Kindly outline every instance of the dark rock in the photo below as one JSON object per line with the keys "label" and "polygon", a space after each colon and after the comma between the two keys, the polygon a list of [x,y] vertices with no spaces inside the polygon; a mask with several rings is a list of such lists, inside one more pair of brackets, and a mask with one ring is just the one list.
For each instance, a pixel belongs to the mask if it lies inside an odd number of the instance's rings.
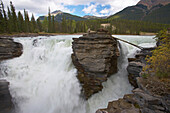
{"label": "dark rock", "polygon": [[0,38],[0,61],[7,59],[14,58],[15,57],[19,57],[22,53],[22,48],[23,50],[22,44],[18,43],[13,41],[13,39],[5,38]]}
{"label": "dark rock", "polygon": [[106,81],[109,76],[117,72],[117,57],[119,56],[119,52],[117,46],[117,40],[115,39],[105,31],[100,30],[97,32],[91,32],[88,34],[81,36],[83,37],[78,38],[74,38],[73,44],[72,46],[73,50],[72,59],[73,63],[77,69],[78,70],[77,75],[77,77],[82,85],[83,90],[85,98],[87,99],[92,95],[102,90],[103,86],[102,87],[102,82]]}
{"label": "dark rock", "polygon": [[106,109],[101,109],[96,111],[96,113],[139,113],[140,112],[139,108],[136,108],[133,104],[129,102],[124,99],[118,99],[120,100],[109,102],[109,103]]}
{"label": "dark rock", "polygon": [[11,96],[8,88],[9,82],[8,82],[5,80],[0,80],[0,113],[11,113],[13,107],[12,98]]}
{"label": "dark rock", "polygon": [[128,67],[127,68],[128,73],[129,73],[128,77],[129,81],[133,87],[134,86],[136,88],[138,87],[136,78],[139,77],[140,77],[140,73],[141,73],[143,68],[146,64],[146,60],[145,59],[147,55],[150,56],[153,54],[150,52],[156,48],[145,48],[143,49],[136,54],[135,58],[130,58],[128,59],[129,63]]}

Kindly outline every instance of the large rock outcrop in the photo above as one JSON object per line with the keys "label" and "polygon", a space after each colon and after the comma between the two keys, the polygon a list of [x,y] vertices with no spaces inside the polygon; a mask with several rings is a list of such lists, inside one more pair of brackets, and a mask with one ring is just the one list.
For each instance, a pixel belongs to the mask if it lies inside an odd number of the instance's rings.
{"label": "large rock outcrop", "polygon": [[15,57],[19,57],[22,53],[22,48],[23,50],[22,44],[18,43],[13,41],[13,39],[7,38],[0,38],[0,61],[7,59],[14,58]]}
{"label": "large rock outcrop", "polygon": [[102,90],[103,87],[102,84],[105,80],[106,81],[109,76],[117,72],[117,57],[119,56],[119,52],[117,46],[117,40],[112,37],[107,31],[102,30],[95,32],[91,32],[82,36],[83,37],[78,38],[74,38],[73,44],[72,46],[73,50],[72,59],[73,63],[78,71],[77,74],[77,76],[79,80],[82,85],[82,90],[85,98],[87,99],[92,95]]}
{"label": "large rock outcrop", "polygon": [[[22,53],[22,48],[23,50],[22,44],[18,43],[13,41],[13,39],[5,38],[0,38],[0,63],[2,60],[9,59],[16,57],[19,57]],[[0,113],[11,113],[13,108],[12,98],[9,91],[9,82],[5,80],[0,80]]]}

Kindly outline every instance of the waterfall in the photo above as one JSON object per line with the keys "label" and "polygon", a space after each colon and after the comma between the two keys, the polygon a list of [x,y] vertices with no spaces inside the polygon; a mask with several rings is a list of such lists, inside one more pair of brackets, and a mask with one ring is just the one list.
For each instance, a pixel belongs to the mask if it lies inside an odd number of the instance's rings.
{"label": "waterfall", "polygon": [[107,102],[123,97],[124,94],[131,93],[132,87],[128,81],[126,68],[128,64],[127,60],[127,56],[129,55],[132,48],[124,43],[120,41],[120,47],[121,55],[119,58],[118,65],[119,71],[115,74],[110,77],[103,85],[104,87],[102,91],[94,95],[87,101],[80,99],[81,87],[77,78],[76,77],[76,71],[77,71],[72,63],[71,57],[72,49],[71,47],[72,43],[72,37],[79,37],[78,35],[74,36],[67,35],[63,36],[59,35],[59,36],[46,37],[24,38],[17,38],[14,40],[23,44],[23,53],[20,57],[5,61],[1,62],[0,67],[1,73],[0,78],[7,79],[10,83],[10,92],[12,96],[15,105],[15,109],[16,113],[94,113],[98,109],[107,107]]}

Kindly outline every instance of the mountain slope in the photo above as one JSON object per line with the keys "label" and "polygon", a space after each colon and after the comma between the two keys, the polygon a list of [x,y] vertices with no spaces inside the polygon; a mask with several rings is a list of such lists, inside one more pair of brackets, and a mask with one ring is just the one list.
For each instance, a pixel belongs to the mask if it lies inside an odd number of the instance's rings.
{"label": "mountain slope", "polygon": [[[84,18],[74,15],[60,11],[61,10],[57,10],[53,12],[52,11],[51,15],[54,16],[55,21],[61,22],[63,17],[64,18],[67,20],[72,20],[79,21],[86,20],[88,19]],[[40,16],[39,18],[40,20],[44,20],[45,17],[48,17],[48,15],[44,16]]]}
{"label": "mountain slope", "polygon": [[121,19],[136,20],[142,20],[140,19],[144,16],[145,12],[146,11],[144,11],[146,7],[142,5],[138,5],[140,6],[134,6],[128,7],[119,12],[114,15],[111,16],[107,19]]}
{"label": "mountain slope", "polygon": [[137,3],[140,4],[144,5],[148,7],[148,9],[152,8],[152,7],[160,4],[165,5],[169,4],[170,2],[170,0],[142,0]]}
{"label": "mountain slope", "polygon": [[170,4],[166,5],[160,8],[153,11],[142,19],[145,21],[153,21],[151,22],[161,23],[170,24]]}
{"label": "mountain slope", "polygon": [[128,7],[119,12],[115,14],[110,16],[108,19],[122,19],[135,20],[150,21],[158,23],[170,24],[170,4],[167,3],[170,3],[170,0],[141,0],[137,5]]}

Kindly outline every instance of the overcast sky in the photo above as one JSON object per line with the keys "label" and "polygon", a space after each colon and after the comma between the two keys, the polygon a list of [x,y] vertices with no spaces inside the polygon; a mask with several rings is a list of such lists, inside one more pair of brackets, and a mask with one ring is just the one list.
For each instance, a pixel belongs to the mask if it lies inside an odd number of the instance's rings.
{"label": "overcast sky", "polygon": [[24,8],[25,9],[29,12],[29,14],[33,13],[36,17],[42,15],[47,15],[48,13],[48,7],[50,7],[51,11],[51,12],[57,10],[61,10],[61,11],[73,14],[80,16],[88,15],[101,16],[107,16],[113,14],[114,14],[119,11],[128,6],[130,6],[134,5],[140,1],[141,0],[1,0],[4,2],[5,6],[9,5],[9,2],[12,1],[17,11],[19,11],[19,10],[23,12]]}

